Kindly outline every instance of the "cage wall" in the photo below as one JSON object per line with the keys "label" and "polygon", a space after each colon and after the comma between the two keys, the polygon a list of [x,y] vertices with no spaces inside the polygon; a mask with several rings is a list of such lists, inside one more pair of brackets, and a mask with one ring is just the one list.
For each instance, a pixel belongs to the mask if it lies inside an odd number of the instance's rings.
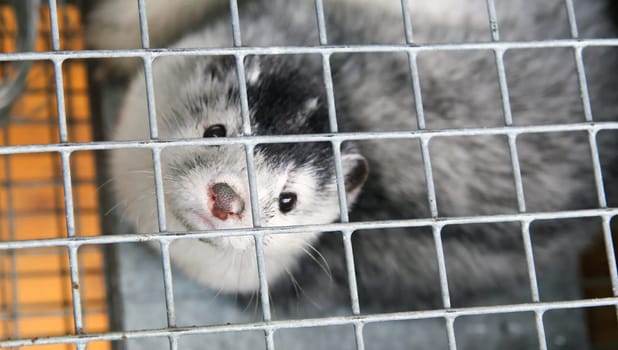
{"label": "cage wall", "polygon": [[[227,48],[160,48],[149,41],[148,1],[135,1],[135,21],[141,26],[141,47],[106,50],[84,50],[83,31],[87,11],[82,4],[51,1],[40,8],[37,44],[32,52],[15,51],[16,27],[12,6],[2,6],[2,65],[4,82],[14,74],[9,63],[33,61],[23,95],[12,105],[9,121],[2,129],[2,241],[0,245],[2,269],[2,347],[162,349],[195,348],[340,348],[359,349],[384,348],[473,349],[477,348],[600,349],[616,346],[616,308],[618,301],[618,278],[612,226],[616,226],[615,190],[602,171],[603,153],[598,151],[599,137],[615,137],[618,133],[617,119],[597,121],[586,68],[588,51],[618,46],[617,38],[587,38],[579,33],[573,1],[562,1],[569,37],[521,39],[502,31],[496,14],[504,6],[491,0],[477,2],[487,14],[487,39],[480,41],[418,43],[414,15],[407,0],[391,2],[401,10],[401,43],[332,44],[325,20],[331,2],[315,1],[314,29],[318,42],[311,46],[273,45],[264,47],[245,45],[241,15],[245,6],[232,0],[219,10],[230,26]],[[247,167],[253,229],[168,232],[162,160],[170,149],[181,147],[227,147],[239,145]],[[229,57],[235,66],[243,135],[226,138],[161,139],[156,113],[156,66],[163,60],[180,56]],[[333,156],[341,216],[334,223],[279,227],[261,226],[254,150],[262,144],[293,143],[328,143]],[[258,135],[252,134],[246,57],[311,55],[321,67],[323,91],[328,107],[330,132],[299,135]],[[404,165],[423,170],[425,178],[424,217],[381,216],[358,222],[348,211],[341,148],[347,141],[392,143],[420,154],[420,162]],[[347,288],[333,291],[333,295],[345,294],[347,301],[331,309],[320,310],[320,301],[309,301],[311,312],[298,306],[292,317],[282,312],[280,302],[267,282],[268,267],[263,246],[268,237],[285,234],[305,234],[308,230],[332,233],[346,274],[340,277]],[[443,182],[434,182],[437,144],[452,142],[454,148],[462,138],[499,139],[510,156],[502,160],[513,169],[513,212],[471,213],[458,216],[441,216]],[[427,258],[437,271],[438,307],[385,307],[369,313],[371,296],[358,289],[359,279],[372,274],[388,274],[388,270],[364,272],[354,238],[370,234],[371,229],[393,237],[415,233],[430,243]],[[341,128],[337,107],[342,104],[331,68],[339,57],[357,54],[378,60],[396,56],[407,65],[407,105],[411,126],[395,130],[365,130],[338,132]],[[586,176],[595,183],[596,207],[538,212],[525,198],[527,167],[520,151],[532,137],[558,137],[564,133],[580,133],[591,147]],[[524,284],[500,289],[475,302],[450,295],[454,286],[447,273],[458,266],[449,259],[448,242],[459,227],[508,226],[521,237],[519,260],[529,272]],[[425,81],[427,62],[469,53],[489,56],[496,66],[486,68],[496,75],[491,82],[470,81],[470,89],[481,89],[496,100],[486,109],[497,117],[490,122],[442,128],[426,115],[429,92]],[[521,105],[511,104],[512,82],[518,79],[510,62],[524,50],[534,50],[542,62],[544,53],[559,49],[573,68],[564,83],[573,85],[582,107],[568,123],[553,123],[551,117],[537,124],[521,124]],[[259,287],[251,296],[206,289],[185,275],[170,257],[170,248],[182,240],[248,236],[254,240]],[[154,187],[157,212],[152,215],[158,230],[136,234],[110,193],[109,150],[141,149],[152,153]],[[128,84],[107,78],[106,61],[133,58],[144,73],[150,137],[137,141],[108,141]],[[556,220],[586,223],[598,237],[582,257],[565,259],[554,269],[539,271],[534,264],[539,228]],[[320,269],[330,270],[318,252],[309,254]],[[468,67],[451,67],[454,81],[436,83],[457,86],[457,71]],[[533,105],[550,117],[552,105]],[[400,259],[385,252],[385,266]],[[296,294],[303,295],[303,283],[293,285]],[[390,72],[382,72],[385,82]]]}

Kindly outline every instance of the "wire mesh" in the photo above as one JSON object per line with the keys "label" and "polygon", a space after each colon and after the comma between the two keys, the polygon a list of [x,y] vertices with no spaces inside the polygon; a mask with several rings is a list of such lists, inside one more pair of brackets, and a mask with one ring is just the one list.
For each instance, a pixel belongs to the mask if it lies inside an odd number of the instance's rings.
{"label": "wire mesh", "polygon": [[[63,248],[10,250],[0,253],[1,335],[3,339],[74,333],[75,310],[80,310],[79,315],[89,331],[103,331],[107,329],[107,304],[103,279],[103,256],[101,250],[94,246],[80,251]],[[14,241],[44,237],[64,237],[69,223],[73,232],[79,231],[80,235],[99,234],[99,217],[96,194],[96,175],[94,171],[94,154],[86,152],[74,155],[71,164],[54,154],[22,155],[3,155],[0,165],[2,176],[0,187],[1,198],[0,235],[2,241]],[[53,65],[43,61],[28,62],[32,67],[24,82],[25,91],[8,112],[10,123],[2,128],[0,143],[3,147],[9,145],[54,143],[71,141],[78,142],[93,139],[89,117],[86,69],[84,62],[67,62],[63,68],[55,72]],[[30,30],[36,34],[32,48],[41,51],[63,48],[83,49],[79,12],[75,6],[62,6],[50,16],[49,6],[32,9],[40,20]],[[14,8],[0,4],[0,50],[3,54],[19,49]],[[71,223],[66,222],[66,205],[72,205]],[[66,120],[60,137],[58,119],[60,113]],[[65,98],[60,109],[57,102],[58,90]],[[51,37],[50,22],[54,22],[57,36]],[[67,183],[73,188],[72,192],[63,191]],[[64,344],[52,348],[72,348],[72,345]],[[109,348],[106,344],[91,346],[91,348]]]}
{"label": "wire mesh", "polygon": [[[594,122],[582,54],[583,49],[598,46],[618,46],[618,39],[583,39],[579,37],[571,0],[565,2],[570,21],[571,39],[514,42],[501,41],[494,0],[487,0],[488,24],[491,42],[449,44],[415,45],[407,0],[401,0],[406,45],[329,45],[324,20],[324,7],[321,0],[316,0],[316,17],[321,45],[312,47],[242,47],[237,1],[230,0],[233,47],[200,49],[149,49],[146,1],[138,0],[142,49],[120,50],[61,50],[56,1],[50,0],[52,50],[45,52],[20,52],[0,54],[0,62],[39,60],[50,61],[53,65],[56,88],[57,110],[60,139],[55,142],[33,145],[8,145],[0,148],[0,155],[54,153],[60,155],[67,237],[24,240],[11,239],[0,242],[0,250],[9,253],[35,248],[66,248],[72,285],[80,286],[78,251],[89,246],[151,241],[157,242],[161,245],[167,316],[167,328],[83,334],[82,290],[72,287],[71,299],[75,333],[67,336],[33,337],[0,341],[1,347],[56,344],[73,344],[82,349],[90,342],[161,337],[168,337],[172,349],[178,348],[178,338],[187,335],[260,330],[264,332],[267,349],[274,349],[273,334],[284,329],[340,325],[354,325],[357,349],[364,349],[363,328],[368,324],[392,321],[439,318],[444,319],[450,349],[457,349],[454,325],[455,320],[464,316],[525,312],[534,312],[540,348],[547,349],[543,319],[545,313],[554,310],[618,305],[618,275],[610,222],[618,213],[618,208],[607,207],[596,138],[599,131],[618,130],[618,122]],[[263,322],[233,325],[177,327],[175,320],[174,291],[168,245],[179,239],[242,236],[253,235],[255,241],[263,316]],[[168,232],[165,218],[160,155],[163,150],[170,147],[226,145],[244,145],[247,162],[254,228],[188,232]],[[159,140],[156,122],[152,65],[156,58],[177,55],[230,55],[235,57],[240,93],[244,136],[218,139]],[[153,159],[159,223],[159,233],[76,237],[71,156],[76,152],[127,148],[151,150]],[[264,264],[263,239],[266,235],[309,232],[314,231],[342,231],[349,281],[352,316],[277,321],[272,320]],[[361,315],[357,289],[351,236],[354,232],[365,229],[431,227],[437,253],[443,308],[437,310]],[[62,71],[68,60],[91,58],[124,58],[142,58],[145,76],[151,140],[135,142],[71,142],[67,135],[66,94]],[[340,223],[286,227],[261,227],[258,210],[253,151],[258,143],[321,142],[333,144],[341,215]],[[517,304],[452,309],[442,241],[442,230],[445,225],[514,222],[521,224],[533,302]],[[353,140],[386,140],[390,139],[419,139],[427,182],[427,199],[431,218],[361,222],[349,222],[342,171],[340,147],[343,142]],[[428,143],[435,137],[479,136],[502,135],[508,138],[519,212],[515,214],[441,218],[438,211]],[[329,134],[266,136],[252,136],[250,123],[243,60],[250,55],[286,55],[291,54],[317,54],[321,56],[331,129]],[[390,132],[338,132],[330,59],[331,55],[341,53],[398,52],[407,54],[419,130]],[[491,50],[495,57],[505,125],[499,127],[432,130],[425,127],[423,103],[417,61],[418,53],[454,50]],[[540,302],[529,225],[536,220],[601,217],[613,296],[598,299],[550,302]],[[517,138],[523,134],[560,132],[583,131],[589,135],[599,207],[595,209],[548,212],[527,212],[516,144]],[[506,51],[526,48],[572,48],[576,62],[579,86],[586,119],[580,123],[519,126],[513,124],[504,59]]]}

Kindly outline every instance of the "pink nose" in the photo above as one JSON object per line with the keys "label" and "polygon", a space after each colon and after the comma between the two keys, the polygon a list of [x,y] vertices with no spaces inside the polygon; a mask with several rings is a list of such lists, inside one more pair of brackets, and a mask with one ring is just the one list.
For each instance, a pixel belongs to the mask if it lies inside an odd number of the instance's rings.
{"label": "pink nose", "polygon": [[243,199],[226,183],[216,183],[210,187],[209,192],[213,204],[211,210],[211,214],[221,220],[227,220],[228,216],[233,215],[240,215],[243,213],[245,206]]}

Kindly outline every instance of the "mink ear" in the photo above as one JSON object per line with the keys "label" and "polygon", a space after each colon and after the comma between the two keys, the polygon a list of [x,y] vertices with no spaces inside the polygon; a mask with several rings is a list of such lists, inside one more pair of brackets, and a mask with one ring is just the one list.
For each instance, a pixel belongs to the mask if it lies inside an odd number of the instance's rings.
{"label": "mink ear", "polygon": [[348,202],[353,202],[360,191],[368,176],[369,172],[369,166],[367,160],[362,155],[355,153],[349,154],[342,154],[342,166],[344,175],[344,179]]}

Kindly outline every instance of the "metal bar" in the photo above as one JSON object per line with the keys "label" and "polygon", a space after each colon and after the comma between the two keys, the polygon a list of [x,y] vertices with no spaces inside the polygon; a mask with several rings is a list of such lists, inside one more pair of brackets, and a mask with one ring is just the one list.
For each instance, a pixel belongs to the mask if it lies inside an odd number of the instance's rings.
{"label": "metal bar", "polygon": [[358,294],[357,280],[356,279],[355,268],[351,238],[353,232],[348,230],[343,232],[344,253],[346,264],[346,270],[348,278],[348,283],[350,291],[351,304],[353,315],[360,315],[360,306]]}
{"label": "metal bar", "polygon": [[[75,333],[80,334],[84,332],[83,326],[80,283],[78,255],[79,246],[69,246],[69,267],[70,271],[72,299]],[[63,186],[64,184],[64,197],[67,233],[68,238],[76,237],[72,187],[71,179],[70,158],[71,152],[62,152],[61,155]]]}
{"label": "metal bar", "polygon": [[506,125],[509,126],[513,124],[509,93],[508,89],[508,85],[506,77],[506,72],[504,64],[504,50],[494,50],[495,58],[501,95],[503,110]]}
{"label": "metal bar", "polygon": [[565,4],[567,12],[570,29],[572,38],[579,38],[579,34],[577,26],[576,18],[575,13],[573,2],[573,0],[565,0]]}
{"label": "metal bar", "polygon": [[411,44],[414,42],[413,29],[411,17],[410,12],[410,0],[401,0],[401,5],[402,13],[406,43]]}
{"label": "metal bar", "polygon": [[92,151],[130,148],[135,149],[161,149],[169,147],[204,146],[227,145],[236,144],[253,145],[266,143],[340,142],[351,141],[394,139],[430,139],[436,137],[458,136],[517,135],[529,133],[544,133],[582,131],[589,131],[598,132],[604,130],[618,130],[618,122],[596,122],[592,123],[580,123],[557,125],[511,126],[505,127],[471,128],[460,129],[420,130],[385,132],[353,132],[341,133],[264,136],[257,135],[219,138],[183,139],[172,140],[116,141],[52,144],[6,146],[0,147],[0,155],[47,152],[78,151]]}
{"label": "metal bar", "polygon": [[414,98],[416,114],[417,118],[417,127],[420,131],[426,128],[425,118],[424,115],[423,102],[419,74],[417,60],[417,53],[408,53],[408,61],[410,68],[410,73]]}
{"label": "metal bar", "polygon": [[339,204],[340,214],[340,219],[342,223],[348,223],[349,221],[348,209],[347,200],[346,196],[347,196],[344,179],[344,173],[342,163],[341,147],[341,143],[337,142],[333,142],[333,147],[335,171],[337,188]]}
{"label": "metal bar", "polygon": [[152,151],[153,167],[154,173],[155,191],[157,210],[159,232],[163,232],[167,231],[166,211],[164,195],[163,183],[163,179],[161,163],[161,150],[153,149]]}
{"label": "metal bar", "polygon": [[455,317],[453,316],[447,316],[449,317],[445,317],[446,329],[448,342],[449,350],[455,350],[457,349],[455,333],[454,327]]}
{"label": "metal bar", "polygon": [[241,107],[241,114],[243,130],[243,137],[251,136],[252,135],[250,115],[248,103],[247,87],[245,70],[244,65],[244,60],[245,56],[241,55],[235,56],[236,62],[236,68],[237,76],[239,87],[239,95]]}
{"label": "metal bar", "polygon": [[612,287],[612,291],[614,296],[618,296],[618,269],[616,261],[615,247],[614,247],[612,238],[611,221],[611,217],[603,217],[603,235],[605,243],[607,259],[608,259],[609,271],[610,278]]}
{"label": "metal bar", "polygon": [[438,211],[436,195],[430,156],[429,145],[430,137],[421,137],[421,150],[426,182],[428,203],[431,215],[434,219],[438,217]]}
{"label": "metal bar", "polygon": [[242,44],[240,26],[239,13],[237,0],[230,0],[230,20],[232,28],[233,36],[233,47],[240,47]]}
{"label": "metal bar", "polygon": [[596,136],[597,137],[598,133],[594,131],[589,131],[589,141],[591,149],[591,156],[593,164],[593,169],[595,178],[595,182],[597,193],[599,207],[603,208],[607,207],[607,203],[605,191],[602,171]]}
{"label": "metal bar", "polygon": [[119,332],[95,333],[76,335],[29,338],[0,341],[0,347],[14,347],[36,345],[63,344],[83,343],[97,341],[110,341],[168,336],[172,333],[177,337],[191,335],[248,331],[261,331],[332,326],[350,325],[396,321],[443,318],[450,318],[454,319],[465,316],[472,316],[529,312],[544,312],[562,309],[578,309],[592,307],[614,306],[618,304],[618,297],[596,299],[537,303],[513,304],[494,306],[431,310],[394,313],[344,316],[278,321],[207,326],[179,327],[173,330],[167,329],[156,329]]}
{"label": "metal bar", "polygon": [[[259,281],[259,291],[262,308],[262,314],[264,322],[270,322],[272,317],[269,294],[268,280],[266,276],[266,267],[264,255],[264,250],[263,235],[255,235],[254,239],[258,277]],[[251,207],[251,211],[253,228],[257,228],[261,227],[261,216],[255,171],[256,171],[254,155],[255,150],[253,145],[246,144],[245,148]],[[241,114],[244,136],[251,135],[252,131],[248,102],[247,88],[243,55],[236,55],[236,68],[239,87],[241,107]],[[267,350],[274,350],[274,335],[272,331],[265,331],[265,344]],[[240,38],[238,38],[237,44],[240,44]]]}
{"label": "metal bar", "polygon": [[148,22],[146,4],[146,0],[137,0],[138,11],[139,17],[139,22],[140,26],[139,28],[142,48],[146,49],[150,47],[150,42],[148,26]]}
{"label": "metal bar", "polygon": [[525,213],[463,217],[425,218],[417,219],[355,222],[345,223],[321,224],[280,227],[267,227],[236,229],[211,230],[184,232],[149,233],[74,237],[66,238],[57,238],[0,242],[0,250],[53,247],[124,243],[132,243],[152,241],[184,239],[190,239],[244,236],[251,235],[265,235],[314,232],[351,231],[375,229],[420,227],[430,227],[434,225],[458,225],[507,222],[518,222],[538,220],[602,217],[610,219],[618,213],[618,208],[602,208],[597,209],[551,212],[529,212]]}
{"label": "metal bar", "polygon": [[326,95],[328,108],[329,122],[330,130],[333,134],[338,132],[338,125],[336,117],[336,110],[334,92],[332,76],[330,61],[330,54],[323,54],[322,56],[323,76]]}
{"label": "metal bar", "polygon": [[60,142],[64,143],[68,142],[68,131],[66,115],[64,93],[63,89],[64,85],[63,78],[62,67],[63,61],[54,61],[54,72],[56,92],[58,121]]}
{"label": "metal bar", "polygon": [[[504,60],[504,50],[496,50],[494,51],[502,102],[504,117],[506,126],[512,126],[513,122],[512,111],[511,107]],[[511,160],[518,207],[519,212],[526,212],[525,197],[520,164],[516,142],[516,135],[508,135],[509,152]],[[496,20],[494,0],[487,0],[490,18],[490,22]],[[492,31],[492,40],[499,40],[499,33],[497,23],[497,22],[490,24]]]}
{"label": "metal bar", "polygon": [[78,252],[78,247],[69,247],[69,261],[71,280],[72,301],[73,309],[73,313],[75,332],[76,334],[80,334],[84,333],[84,328],[82,307],[81,288],[80,280],[79,275]]}
{"label": "metal bar", "polygon": [[443,227],[442,225],[432,225],[432,231],[436,252],[438,267],[439,276],[443,306],[446,309],[451,309],[451,304],[450,297],[446,267],[445,256],[442,241],[441,231]]}
{"label": "metal bar", "polygon": [[542,311],[539,311],[535,312],[535,319],[538,337],[539,347],[540,350],[547,350],[547,341],[543,320],[544,311],[540,310]]}
{"label": "metal bar", "polygon": [[172,327],[172,328],[176,326],[176,320],[174,299],[173,284],[171,268],[171,261],[169,249],[170,249],[170,242],[166,240],[161,240],[160,244],[162,265],[164,280],[165,299],[166,307],[166,311],[168,327]]}
{"label": "metal bar", "polygon": [[153,59],[152,57],[144,57],[143,62],[144,66],[145,88],[146,92],[147,104],[148,117],[150,129],[150,135],[151,139],[158,139],[158,127],[156,113],[156,108],[154,88],[152,67]]}
{"label": "metal bar", "polygon": [[560,39],[541,41],[508,41],[449,44],[425,44],[421,46],[413,46],[406,44],[372,45],[339,45],[317,46],[285,46],[251,47],[196,48],[164,48],[104,50],[57,51],[39,52],[17,52],[0,54],[0,61],[53,60],[99,58],[154,58],[168,56],[187,56],[258,55],[311,54],[319,54],[388,52],[392,53],[401,52],[411,53],[445,51],[492,50],[547,48],[579,48],[605,46],[618,46],[618,38],[607,38],[605,39]]}
{"label": "metal bar", "polygon": [[315,0],[316,17],[317,23],[318,28],[319,40],[320,45],[326,45],[328,44],[326,24],[325,23],[325,16],[324,11],[323,0]]}
{"label": "metal bar", "polygon": [[56,51],[61,49],[60,46],[60,38],[59,31],[58,18],[57,9],[58,9],[56,0],[49,0],[49,10],[50,24],[51,40],[51,44],[52,50]]}
{"label": "metal bar", "polygon": [[514,178],[514,182],[519,212],[525,212],[526,210],[525,196],[524,192],[523,183],[520,164],[519,159],[516,142],[516,136],[510,134],[508,137],[509,150],[512,166]]}
{"label": "metal bar", "polygon": [[499,27],[496,12],[495,4],[494,0],[486,0],[489,22],[489,28],[492,41],[500,41]]}
{"label": "metal bar", "polygon": [[363,336],[363,332],[364,324],[362,323],[355,323],[354,326],[355,333],[356,349],[359,350],[365,350],[364,340]]}
{"label": "metal bar", "polygon": [[523,243],[524,241],[524,248],[526,257],[526,261],[528,269],[529,279],[530,284],[532,301],[535,302],[540,302],[538,283],[536,273],[535,263],[533,253],[533,248],[531,240],[530,227],[531,221],[523,221],[521,224]]}
{"label": "metal bar", "polygon": [[578,82],[580,90],[580,95],[582,102],[584,111],[585,121],[593,121],[593,117],[591,104],[590,100],[588,84],[585,71],[585,67],[583,61],[583,48],[579,47],[574,49],[574,55],[576,63],[576,69],[578,76]]}

